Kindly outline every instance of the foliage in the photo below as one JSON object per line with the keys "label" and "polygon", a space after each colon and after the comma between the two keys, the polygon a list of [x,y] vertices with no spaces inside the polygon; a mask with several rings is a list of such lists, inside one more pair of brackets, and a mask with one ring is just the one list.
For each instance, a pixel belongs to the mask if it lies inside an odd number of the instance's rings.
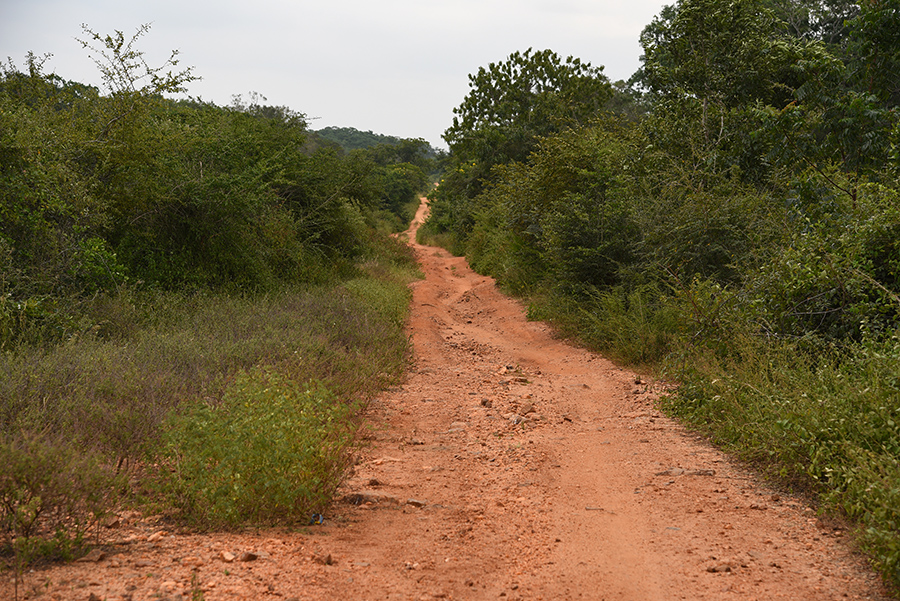
{"label": "foliage", "polygon": [[504,62],[492,63],[469,77],[470,90],[460,106],[454,109],[453,125],[443,134],[453,154],[464,160],[473,160],[487,166],[525,159],[534,147],[538,138],[569,126],[584,124],[597,115],[612,94],[608,80],[602,73],[602,67],[596,67],[571,56],[563,60],[551,50],[534,51],[530,48],[524,52],[514,52]]}
{"label": "foliage", "polygon": [[4,472],[0,482],[0,519],[3,547],[16,544],[16,538],[31,539],[47,533],[61,540],[63,536],[70,541],[81,540],[90,528],[103,518],[117,483],[115,476],[106,469],[94,454],[84,454],[64,442],[24,432],[5,433],[0,444],[0,458],[3,462]]}
{"label": "foliage", "polygon": [[740,336],[735,347],[740,349],[739,356],[722,362],[707,355],[693,356],[690,368],[683,372],[680,392],[665,401],[667,407],[728,449],[756,463],[783,481],[798,482],[820,493],[829,507],[840,509],[860,524],[859,537],[887,578],[896,582],[898,575],[900,539],[898,535],[897,462],[900,416],[898,380],[900,361],[896,336],[884,343],[865,343],[847,354],[824,351],[811,355],[791,343],[761,346],[756,338]]}
{"label": "foliage", "polygon": [[368,225],[396,231],[407,216],[409,203],[427,186],[424,171],[433,167],[427,145],[422,140],[399,141],[388,149],[346,155],[331,146],[310,147],[305,116],[286,107],[266,106],[256,93],[225,108],[206,103],[168,100],[163,95],[182,90],[194,77],[190,69],[177,71],[177,52],[161,67],[148,67],[136,44],[149,28],[144,26],[129,40],[122,32],[104,37],[85,27],[88,48],[102,72],[107,93],[43,73],[45,59],[30,55],[23,71],[9,63],[0,70],[0,293],[0,345],[66,338],[74,333],[69,310],[81,297],[137,285],[167,289],[263,291],[298,282],[321,282],[353,265],[366,250]]}
{"label": "foliage", "polygon": [[490,186],[495,166],[525,161],[531,153],[537,150],[542,137],[587,123],[600,116],[606,103],[613,97],[612,87],[600,68],[570,56],[564,60],[551,50],[534,51],[530,48],[524,52],[514,52],[504,61],[480,68],[476,74],[468,76],[470,91],[455,111],[454,124],[443,133],[451,152],[449,163],[431,204],[433,219],[420,231],[423,237],[446,236],[450,246],[460,251],[471,233],[476,213],[484,209],[479,205],[478,196]]}
{"label": "foliage", "polygon": [[[144,25],[131,39],[120,32],[104,37],[85,27],[85,42],[104,78],[104,91],[44,73],[46,57],[28,56],[23,70],[10,63],[0,66],[0,361],[0,458],[7,468],[0,476],[0,548],[18,555],[18,570],[37,556],[71,556],[86,540],[87,529],[124,500],[166,503],[154,495],[156,478],[164,475],[164,439],[184,458],[202,453],[176,434],[194,426],[207,403],[230,402],[235,411],[204,416],[242,431],[251,442],[264,425],[265,443],[278,426],[289,427],[290,440],[310,452],[306,466],[293,463],[298,447],[268,449],[271,464],[259,460],[260,446],[231,447],[219,473],[237,473],[235,466],[253,462],[261,489],[242,488],[245,497],[256,495],[254,513],[214,504],[217,514],[197,515],[187,471],[176,484],[184,515],[208,524],[267,520],[324,506],[343,473],[357,426],[357,412],[376,391],[399,380],[408,359],[408,340],[402,332],[414,262],[409,248],[384,234],[386,220],[394,228],[426,184],[427,146],[415,139],[382,150],[346,154],[334,144],[311,143],[305,116],[286,107],[267,106],[257,93],[226,108],[193,100],[173,101],[165,95],[182,91],[194,78],[191,69],[178,70],[176,52],[159,68],[147,65],[137,43],[150,29]],[[264,411],[269,400],[296,419],[284,422]],[[261,402],[240,416],[241,403],[252,398]],[[175,412],[187,416],[173,432]]]}
{"label": "foliage", "polygon": [[239,375],[233,385],[226,389],[220,403],[198,401],[183,408],[183,414],[167,432],[166,442],[172,462],[171,485],[175,501],[187,519],[208,526],[234,526],[238,524],[281,524],[308,519],[309,514],[325,509],[343,476],[355,438],[354,414],[358,408],[351,403],[339,400],[314,381],[303,385],[272,373],[252,372]]}
{"label": "foliage", "polygon": [[[620,267],[630,261],[636,232],[635,224],[622,195],[625,176],[621,175],[628,145],[619,139],[620,129],[611,124],[585,130],[586,135],[569,132],[544,139],[527,168],[522,163],[495,169],[499,182],[480,198],[480,204],[491,206],[495,214],[488,231],[483,222],[477,226],[469,245],[473,265],[477,268],[494,261],[493,253],[509,254],[508,243],[519,248],[513,261],[535,258],[527,268],[518,270],[519,288],[532,286],[544,279],[566,286],[587,287],[610,286],[618,281]],[[501,283],[507,283],[507,274],[493,269]],[[490,243],[489,238],[495,235],[508,242]]]}
{"label": "foliage", "polygon": [[900,102],[900,33],[900,3],[896,0],[880,0],[878,1],[860,3],[860,14],[847,25],[851,31],[848,50],[851,55],[857,81],[862,89],[870,95],[875,95],[884,106],[897,106]]}
{"label": "foliage", "polygon": [[846,45],[850,30],[848,22],[858,15],[860,8],[858,4],[847,0],[785,0],[775,3],[774,11],[784,23],[788,34],[799,39],[820,41],[831,47],[841,48]]}
{"label": "foliage", "polygon": [[392,146],[400,142],[400,139],[394,136],[373,133],[371,130],[364,132],[351,127],[340,127],[330,126],[315,131],[319,136],[337,143],[346,151],[365,149],[375,146],[382,145]]}
{"label": "foliage", "polygon": [[24,431],[12,432],[5,430],[0,433],[0,460],[4,467],[0,480],[0,555],[12,555],[16,591],[27,567],[37,559],[53,559],[72,560],[83,551],[88,533],[99,525],[111,506],[119,500],[123,481],[94,453],[85,453],[63,440],[49,435]]}
{"label": "foliage", "polygon": [[793,57],[792,44],[773,36],[775,17],[762,0],[742,0],[726,3],[715,0],[683,0],[666,9],[642,32],[641,41],[644,51],[642,73],[644,86],[656,95],[691,97],[704,104],[732,107],[757,100],[777,106],[786,104],[785,90],[779,85]]}

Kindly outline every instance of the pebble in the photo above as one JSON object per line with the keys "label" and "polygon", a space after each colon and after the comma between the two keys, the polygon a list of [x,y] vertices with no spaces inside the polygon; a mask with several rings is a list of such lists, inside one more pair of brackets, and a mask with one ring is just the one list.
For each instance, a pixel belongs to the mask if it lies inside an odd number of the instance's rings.
{"label": "pebble", "polygon": [[223,561],[227,563],[231,563],[237,558],[234,554],[227,551],[223,551],[219,553],[219,558]]}
{"label": "pebble", "polygon": [[98,549],[94,549],[86,555],[82,557],[77,560],[79,562],[97,562],[102,561],[106,557],[106,553]]}
{"label": "pebble", "polygon": [[160,540],[168,534],[164,531],[159,531],[153,534],[152,534],[147,538],[147,542],[156,542]]}
{"label": "pebble", "polygon": [[419,500],[411,498],[407,500],[406,504],[411,506],[420,508],[426,506],[427,502],[423,500]]}
{"label": "pebble", "polygon": [[110,529],[117,528],[121,523],[119,516],[114,514],[114,515],[108,517],[103,523],[104,527]]}

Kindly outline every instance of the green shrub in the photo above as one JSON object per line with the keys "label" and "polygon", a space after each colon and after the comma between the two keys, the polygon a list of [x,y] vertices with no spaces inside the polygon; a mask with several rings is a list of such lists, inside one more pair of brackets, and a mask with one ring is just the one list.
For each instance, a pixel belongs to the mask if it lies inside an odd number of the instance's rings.
{"label": "green shrub", "polygon": [[170,487],[176,503],[187,519],[208,526],[234,526],[241,523],[266,524],[296,523],[325,508],[342,479],[354,441],[357,421],[351,418],[359,408],[357,404],[336,398],[316,382],[299,384],[275,373],[257,370],[239,375],[235,383],[226,390],[221,401],[201,400],[186,406],[166,434],[166,444],[172,468]]}
{"label": "green shrub", "polygon": [[71,554],[79,547],[89,529],[113,509],[118,501],[122,481],[97,455],[75,447],[59,438],[54,439],[21,433],[0,436],[0,465],[4,466],[0,474],[0,548],[15,551],[26,564],[36,556],[71,558]]}
{"label": "green shrub", "polygon": [[654,286],[646,286],[631,290],[621,286],[608,290],[595,292],[582,309],[584,324],[582,328],[583,335],[588,342],[605,350],[618,359],[632,364],[645,365],[658,364],[677,348],[680,334],[684,331],[684,313],[679,306],[673,303]]}

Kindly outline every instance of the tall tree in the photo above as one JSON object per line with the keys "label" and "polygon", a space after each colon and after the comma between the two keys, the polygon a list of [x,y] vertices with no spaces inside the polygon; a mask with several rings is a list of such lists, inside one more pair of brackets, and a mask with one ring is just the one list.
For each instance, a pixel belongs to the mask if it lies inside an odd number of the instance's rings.
{"label": "tall tree", "polygon": [[773,9],[786,26],[787,33],[792,36],[806,40],[823,42],[830,47],[841,48],[846,45],[850,30],[848,22],[859,14],[859,3],[851,0],[775,0]]}
{"label": "tall tree", "polygon": [[490,64],[469,77],[470,90],[460,106],[454,109],[453,125],[445,131],[444,136],[452,152],[463,160],[480,162],[489,165],[524,160],[536,147],[537,139],[571,126],[584,124],[599,114],[612,95],[612,88],[602,69],[570,56],[564,60],[551,50],[534,51],[530,48],[524,52],[515,52],[502,62]]}
{"label": "tall tree", "polygon": [[642,31],[641,40],[644,51],[641,82],[645,89],[659,96],[696,98],[705,105],[718,104],[728,108],[743,105],[758,100],[766,104],[785,104],[789,100],[778,83],[786,74],[786,68],[795,57],[791,47],[776,37],[780,22],[763,0],[736,0],[732,2],[717,0],[683,0],[676,5],[667,7]]}

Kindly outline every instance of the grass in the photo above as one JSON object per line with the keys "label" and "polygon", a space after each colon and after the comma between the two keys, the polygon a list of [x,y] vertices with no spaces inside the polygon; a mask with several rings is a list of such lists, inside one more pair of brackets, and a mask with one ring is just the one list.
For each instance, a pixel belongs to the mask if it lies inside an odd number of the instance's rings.
{"label": "grass", "polygon": [[[102,516],[123,503],[141,502],[141,494],[154,493],[153,502],[167,504],[172,515],[208,527],[307,519],[309,510],[321,510],[342,476],[354,446],[359,414],[374,393],[401,380],[408,360],[408,340],[403,329],[409,298],[407,283],[417,276],[410,253],[387,241],[347,278],[329,285],[281,290],[259,295],[189,294],[125,290],[114,296],[100,296],[80,306],[80,332],[57,345],[21,345],[0,353],[0,459],[7,468],[0,477],[0,556],[15,557],[24,540],[52,544],[61,552],[81,541]],[[263,488],[246,487],[230,506],[220,496],[229,472],[262,484]],[[37,555],[48,557],[56,553],[45,545]],[[167,472],[177,477],[158,479]]]}

